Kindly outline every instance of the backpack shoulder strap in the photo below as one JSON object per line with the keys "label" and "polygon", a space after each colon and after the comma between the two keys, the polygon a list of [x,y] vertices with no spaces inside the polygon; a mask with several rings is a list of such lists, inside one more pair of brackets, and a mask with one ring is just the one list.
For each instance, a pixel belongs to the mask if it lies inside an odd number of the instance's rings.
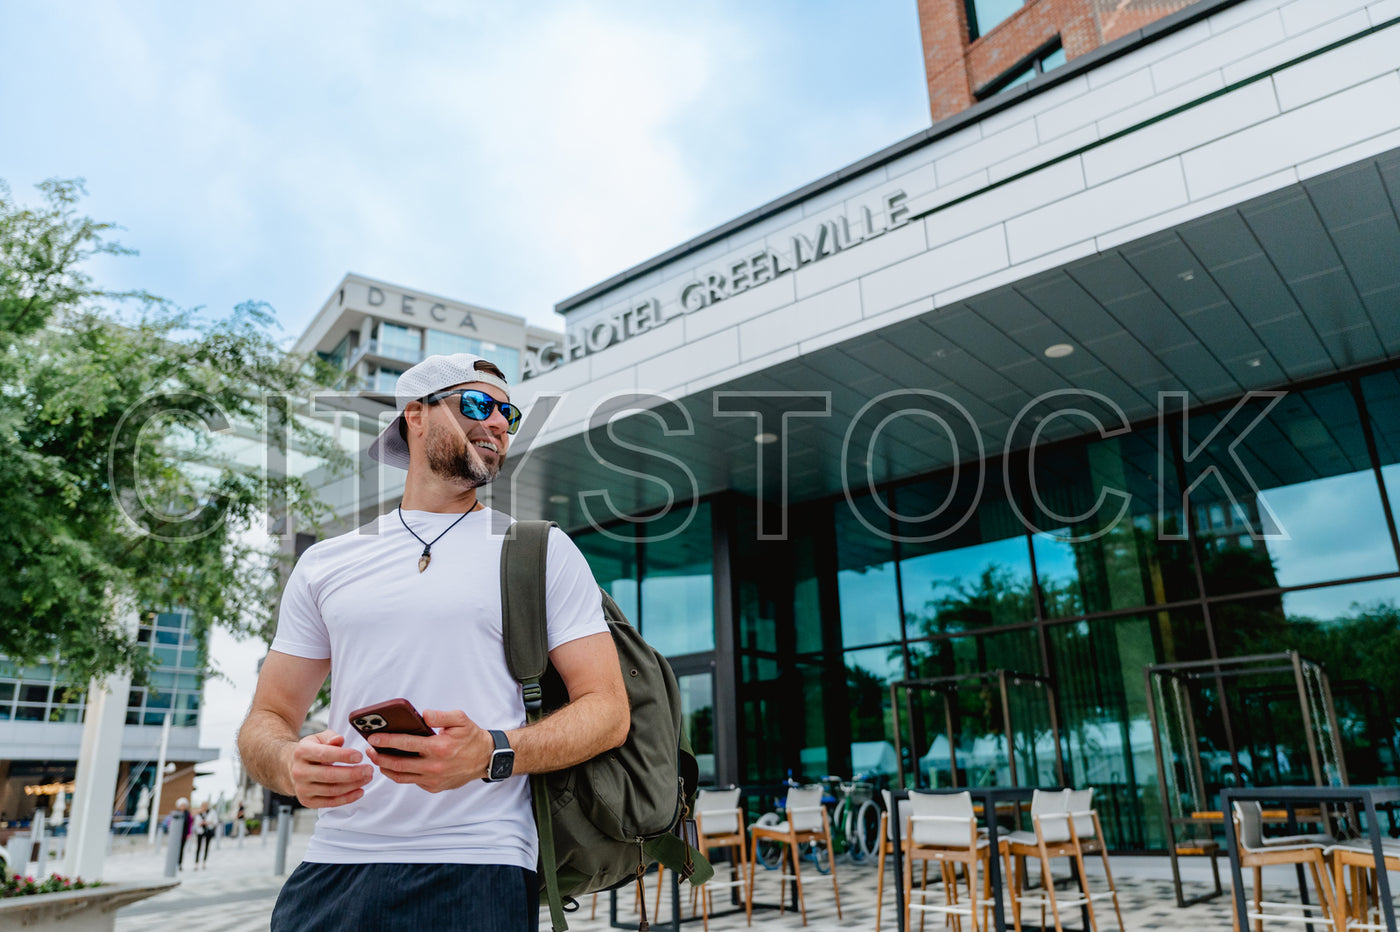
{"label": "backpack shoulder strap", "polygon": [[[507,664],[513,678],[521,683],[528,721],[537,722],[542,714],[542,693],[540,682],[548,663],[547,635],[546,578],[549,530],[556,524],[549,521],[517,521],[508,530],[503,540],[501,558],[501,592],[504,648]],[[553,928],[558,932],[568,929],[559,888],[548,790],[543,774],[530,774],[532,805],[539,837],[539,865],[544,879]]]}
{"label": "backpack shoulder strap", "polygon": [[522,684],[528,719],[533,722],[540,717],[542,696],[539,683],[548,664],[545,584],[549,530],[556,525],[550,521],[517,521],[508,530],[503,541],[501,559],[501,591],[504,645],[507,664],[512,676]]}

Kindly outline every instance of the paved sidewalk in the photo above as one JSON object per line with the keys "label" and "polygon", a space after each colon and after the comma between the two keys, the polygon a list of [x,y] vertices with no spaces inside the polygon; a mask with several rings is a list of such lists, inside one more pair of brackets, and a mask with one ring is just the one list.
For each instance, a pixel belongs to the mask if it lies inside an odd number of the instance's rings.
{"label": "paved sidewalk", "polygon": [[[192,847],[186,851],[187,863],[174,890],[120,910],[116,924],[118,932],[145,932],[155,928],[199,930],[203,932],[253,932],[267,929],[275,900],[284,878],[272,875],[276,837],[269,837],[266,846],[256,835],[239,842],[227,838],[210,854],[208,870],[191,870]],[[1175,906],[1166,858],[1115,858],[1113,864],[1127,930],[1189,929],[1193,932],[1228,932],[1232,926],[1227,896],[1180,911]],[[837,864],[843,916],[837,919],[830,884],[819,882],[812,871],[804,871],[809,932],[855,929],[874,930],[876,875],[874,864]],[[164,856],[141,842],[130,850],[117,850],[107,859],[106,881],[163,880]],[[572,932],[606,932],[609,928],[607,894],[598,897],[597,918],[589,918],[591,903],[587,898],[569,920]],[[801,916],[765,908],[754,913],[754,925],[770,929],[802,929]],[[656,878],[648,876],[648,912],[654,929],[659,932],[671,918],[669,889],[664,897],[659,914],[655,913]],[[778,902],[778,872],[761,870],[756,880],[755,900]],[[895,930],[893,881],[887,870],[881,930]],[[619,894],[619,923],[636,926],[635,895],[629,890]],[[746,929],[743,910],[710,922],[712,932]],[[288,874],[300,861],[309,835],[293,835],[287,861]],[[1205,891],[1206,864],[1191,862],[1191,890]],[[1104,902],[1095,913],[1104,932],[1117,928],[1109,904]],[[1284,887],[1271,891],[1271,898],[1295,898],[1286,888],[1290,875],[1273,875]],[[682,916],[689,919],[689,894],[682,886]],[[1067,928],[1079,928],[1078,911],[1064,917]],[[540,932],[549,930],[548,915],[543,911]],[[926,929],[944,928],[942,923],[933,919]],[[1091,877],[1098,881],[1102,874],[1090,866]],[[686,926],[699,932],[699,919]],[[1228,893],[1228,873],[1221,864]]]}

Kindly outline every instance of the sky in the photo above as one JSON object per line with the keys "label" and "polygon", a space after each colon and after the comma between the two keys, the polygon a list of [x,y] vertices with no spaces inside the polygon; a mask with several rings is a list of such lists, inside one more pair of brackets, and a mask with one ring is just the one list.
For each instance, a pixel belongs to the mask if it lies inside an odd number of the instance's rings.
{"label": "sky", "polygon": [[[915,0],[648,2],[266,2],[211,3],[0,0],[0,175],[20,201],[37,201],[33,185],[49,177],[86,179],[85,214],[123,226],[119,239],[139,256],[98,260],[90,270],[107,289],[143,289],[219,317],[247,299],[270,303],[290,344],[348,271],[524,317],[534,324],[561,330],[554,303],[930,125]],[[227,678],[206,684],[200,744],[222,751],[196,787],[196,799],[233,793],[233,735],[248,705],[261,646],[215,634],[210,651]]]}

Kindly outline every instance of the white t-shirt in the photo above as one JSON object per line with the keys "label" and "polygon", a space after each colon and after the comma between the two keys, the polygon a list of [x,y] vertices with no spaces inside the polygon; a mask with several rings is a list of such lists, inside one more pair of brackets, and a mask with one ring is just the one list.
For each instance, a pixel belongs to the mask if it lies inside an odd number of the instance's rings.
{"label": "white t-shirt", "polygon": [[[418,536],[433,543],[430,566],[420,575],[417,565],[423,548],[392,512],[356,531],[312,545],[297,562],[284,591],[273,650],[302,658],[333,659],[329,727],[345,736],[345,747],[364,751],[368,746],[348,722],[349,711],[403,696],[420,710],[461,710],[482,728],[510,730],[526,723],[521,688],[507,669],[503,644],[500,587],[501,535],[492,529],[492,510],[480,509],[447,530],[461,515],[405,510],[403,517]],[[537,862],[537,836],[530,807],[528,779],[521,775],[496,784],[478,781],[438,794],[388,780],[377,769],[361,800],[321,811],[304,859],[321,863],[470,863],[515,865],[534,870]],[[546,589],[549,648],[607,630],[597,586],[582,553],[564,533],[554,528],[549,537]]]}

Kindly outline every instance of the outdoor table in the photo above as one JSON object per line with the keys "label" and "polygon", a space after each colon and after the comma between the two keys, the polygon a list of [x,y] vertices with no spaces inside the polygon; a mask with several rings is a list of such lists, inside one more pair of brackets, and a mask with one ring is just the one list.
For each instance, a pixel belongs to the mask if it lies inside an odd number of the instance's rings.
{"label": "outdoor table", "polygon": [[[1389,932],[1398,932],[1391,890],[1385,866],[1385,858],[1377,811],[1377,804],[1400,802],[1400,786],[1358,786],[1336,787],[1296,786],[1292,787],[1253,787],[1222,790],[1222,807],[1227,814],[1233,811],[1232,803],[1236,801],[1252,801],[1282,803],[1291,812],[1296,812],[1297,804],[1312,804],[1322,808],[1329,804],[1361,804],[1365,810],[1368,836],[1377,865],[1377,883],[1381,908]],[[1233,818],[1225,818],[1224,823],[1236,910],[1241,929],[1247,926],[1247,912],[1237,834]],[[1300,893],[1303,903],[1307,904],[1306,881],[1300,867],[1299,872]]]}
{"label": "outdoor table", "polygon": [[[996,815],[1000,803],[1009,802],[1022,803],[1030,801],[1037,789],[1049,792],[1060,792],[1064,787],[984,787],[920,789],[916,792],[948,795],[967,792],[974,801],[981,803],[983,812],[990,814],[986,821],[990,852],[989,878],[993,893],[993,912],[996,932],[1006,932],[1007,928],[1002,895],[1002,882],[998,842],[999,830]],[[894,858],[897,924],[898,932],[905,932],[904,921],[903,857],[901,834],[902,828],[897,817],[898,801],[908,799],[910,790],[895,790],[890,792],[894,804],[890,819]]]}

